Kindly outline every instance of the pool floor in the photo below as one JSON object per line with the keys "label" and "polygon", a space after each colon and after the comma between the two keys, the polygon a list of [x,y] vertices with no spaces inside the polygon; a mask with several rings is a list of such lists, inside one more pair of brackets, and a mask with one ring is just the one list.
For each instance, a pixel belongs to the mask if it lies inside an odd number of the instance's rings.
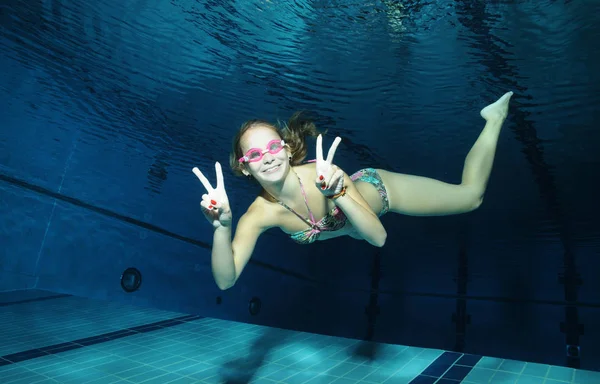
{"label": "pool floor", "polygon": [[0,346],[0,376],[2,384],[67,383],[203,383],[318,384],[323,383],[348,384],[361,383],[412,384],[503,383],[534,384],[600,384],[600,373],[561,367],[398,345],[370,343],[349,339],[285,330],[183,314],[37,291],[22,291],[17,299],[0,301],[0,324],[2,335]]}

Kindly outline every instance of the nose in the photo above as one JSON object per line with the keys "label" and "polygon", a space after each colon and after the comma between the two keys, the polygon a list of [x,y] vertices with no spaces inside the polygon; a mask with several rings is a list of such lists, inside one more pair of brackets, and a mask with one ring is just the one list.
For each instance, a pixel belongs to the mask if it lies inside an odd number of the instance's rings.
{"label": "nose", "polygon": [[263,154],[263,159],[264,163],[269,163],[273,161],[274,160],[274,156],[269,152],[268,151]]}

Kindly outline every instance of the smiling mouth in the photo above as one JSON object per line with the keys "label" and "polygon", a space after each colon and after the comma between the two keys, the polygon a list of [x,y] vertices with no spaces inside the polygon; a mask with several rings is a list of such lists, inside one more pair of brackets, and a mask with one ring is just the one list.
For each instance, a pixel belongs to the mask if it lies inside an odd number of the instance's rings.
{"label": "smiling mouth", "polygon": [[278,168],[281,165],[276,165],[278,166],[274,166],[267,169],[262,172],[266,173],[270,172]]}

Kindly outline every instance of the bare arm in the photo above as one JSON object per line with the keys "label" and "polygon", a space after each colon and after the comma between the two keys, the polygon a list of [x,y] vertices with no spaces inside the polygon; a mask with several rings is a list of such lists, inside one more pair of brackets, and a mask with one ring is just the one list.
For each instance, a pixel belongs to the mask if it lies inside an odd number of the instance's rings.
{"label": "bare arm", "polygon": [[347,188],[345,196],[338,197],[334,202],[345,214],[356,230],[366,241],[375,246],[382,247],[385,243],[387,235],[386,231],[376,214],[373,212],[348,175],[344,172],[344,184]]}
{"label": "bare arm", "polygon": [[328,197],[334,195],[337,188],[341,188],[341,182],[346,188],[346,194],[334,199],[335,206],[339,206],[360,236],[371,244],[378,247],[382,247],[385,243],[387,235],[385,229],[377,216],[373,212],[358,190],[355,187],[353,182],[347,174],[337,167],[332,165],[334,155],[338,146],[341,141],[341,137],[336,137],[328,152],[327,159],[323,159],[322,140],[322,135],[318,135],[317,140],[315,169],[317,176],[314,183],[319,189],[319,185]]}
{"label": "bare arm", "polygon": [[211,262],[213,276],[217,285],[222,291],[232,287],[236,282],[249,260],[252,254],[259,236],[268,228],[264,219],[262,209],[252,204],[248,210],[240,219],[238,223],[233,241],[231,239],[232,235],[232,231],[231,227],[218,227],[214,232]]}

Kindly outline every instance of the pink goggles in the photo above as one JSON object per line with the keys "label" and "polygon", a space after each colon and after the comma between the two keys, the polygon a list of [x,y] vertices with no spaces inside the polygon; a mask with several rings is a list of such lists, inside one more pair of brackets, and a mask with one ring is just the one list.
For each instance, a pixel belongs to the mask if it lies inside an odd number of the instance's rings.
{"label": "pink goggles", "polygon": [[267,144],[267,149],[263,150],[258,148],[253,148],[247,151],[245,155],[239,159],[239,163],[248,162],[256,162],[262,160],[264,154],[268,152],[274,155],[280,152],[284,148],[285,144],[284,140],[280,139],[274,139]]}

